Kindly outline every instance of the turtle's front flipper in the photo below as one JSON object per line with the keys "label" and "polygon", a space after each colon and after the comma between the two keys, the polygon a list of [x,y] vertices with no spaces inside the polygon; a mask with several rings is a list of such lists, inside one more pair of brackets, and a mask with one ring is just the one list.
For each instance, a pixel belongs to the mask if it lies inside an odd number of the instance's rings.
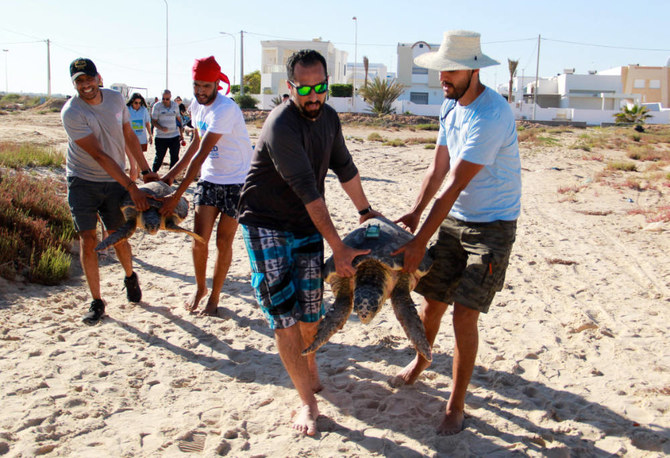
{"label": "turtle's front flipper", "polygon": [[303,350],[302,355],[306,355],[317,351],[323,345],[339,330],[344,326],[353,308],[353,303],[350,278],[341,278],[333,281],[332,288],[336,295],[336,297],[332,308],[318,325],[317,331],[313,342],[307,348]]}
{"label": "turtle's front flipper", "polygon": [[410,295],[409,274],[403,273],[399,277],[395,287],[391,295],[391,302],[394,312],[404,331],[418,353],[428,361],[432,361],[432,355],[431,348],[426,336],[424,327],[417,313],[413,302]]}
{"label": "turtle's front flipper", "polygon": [[95,251],[100,251],[117,244],[120,242],[129,238],[134,234],[136,226],[136,219],[130,219],[115,231],[109,234],[110,235],[96,245]]}
{"label": "turtle's front flipper", "polygon": [[194,238],[197,242],[205,243],[204,239],[199,235],[191,231],[185,229],[181,227],[175,223],[171,219],[165,220],[165,229],[169,231],[182,232],[187,234]]}

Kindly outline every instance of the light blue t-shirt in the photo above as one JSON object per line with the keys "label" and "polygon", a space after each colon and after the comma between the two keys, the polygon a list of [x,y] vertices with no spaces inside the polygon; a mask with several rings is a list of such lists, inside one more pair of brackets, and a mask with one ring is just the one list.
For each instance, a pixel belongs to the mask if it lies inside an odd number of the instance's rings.
{"label": "light blue t-shirt", "polygon": [[490,222],[498,220],[512,221],[518,219],[520,212],[521,184],[521,169],[515,122],[513,112],[503,97],[488,87],[473,102],[463,107],[454,100],[446,99],[442,106],[440,116],[440,128],[437,141],[439,145],[447,145],[450,157],[450,167],[454,168],[457,158],[485,166],[461,193],[450,211],[450,215],[460,220],[471,222]]}
{"label": "light blue t-shirt", "polygon": [[136,111],[132,106],[129,106],[128,109],[130,117],[130,122],[133,129],[135,133],[138,138],[140,144],[147,144],[148,140],[147,135],[146,124],[151,123],[151,119],[148,111],[146,107],[142,106]]}

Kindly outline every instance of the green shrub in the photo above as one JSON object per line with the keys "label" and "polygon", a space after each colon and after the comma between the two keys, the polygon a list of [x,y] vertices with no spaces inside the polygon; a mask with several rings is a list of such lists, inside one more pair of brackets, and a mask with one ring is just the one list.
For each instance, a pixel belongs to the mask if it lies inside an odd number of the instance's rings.
{"label": "green shrub", "polygon": [[64,199],[65,187],[64,183],[49,179],[30,177],[22,172],[4,173],[0,172],[0,275],[12,279],[18,273],[25,275],[32,281],[47,284],[59,283],[67,274],[70,263],[70,256],[67,252],[71,241],[75,236],[75,230],[69,212],[68,206]]}
{"label": "green shrub", "polygon": [[607,169],[614,170],[622,171],[626,172],[637,171],[637,169],[636,164],[628,162],[612,162],[607,165]]}
{"label": "green shrub", "polygon": [[392,139],[394,140],[390,140],[383,143],[383,146],[391,146],[393,147],[406,146],[405,142],[403,140],[399,139]]}
{"label": "green shrub", "polygon": [[414,127],[418,130],[437,131],[439,130],[439,124],[435,124],[429,123],[431,124],[418,124]]}
{"label": "green shrub", "polygon": [[352,97],[353,91],[353,85],[349,84],[331,84],[330,87],[330,95],[333,97]]}
{"label": "green shrub", "polygon": [[51,246],[46,248],[39,257],[31,256],[30,277],[31,282],[47,285],[55,285],[68,277],[71,261],[71,256],[60,247],[55,247]]}
{"label": "green shrub", "polygon": [[254,97],[245,93],[243,96],[239,94],[234,97],[234,101],[243,109],[255,109],[258,102]]}
{"label": "green shrub", "polygon": [[62,154],[51,148],[46,148],[42,146],[33,144],[21,144],[4,142],[0,144],[0,166],[18,169],[28,167],[45,167],[56,168],[64,166],[65,162],[65,158]]}
{"label": "green shrub", "polygon": [[373,132],[368,135],[367,140],[370,141],[382,142],[386,140],[377,132]]}

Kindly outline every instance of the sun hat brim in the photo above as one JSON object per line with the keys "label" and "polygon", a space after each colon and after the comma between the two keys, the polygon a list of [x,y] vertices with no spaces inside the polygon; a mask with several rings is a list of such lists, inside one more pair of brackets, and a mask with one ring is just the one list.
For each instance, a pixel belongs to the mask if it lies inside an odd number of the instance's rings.
{"label": "sun hat brim", "polygon": [[414,63],[419,66],[438,71],[471,70],[478,69],[499,64],[499,62],[487,56],[481,52],[480,41],[480,33],[461,30],[447,31],[444,34],[443,40],[438,50],[434,52],[428,52],[418,56],[414,59]]}

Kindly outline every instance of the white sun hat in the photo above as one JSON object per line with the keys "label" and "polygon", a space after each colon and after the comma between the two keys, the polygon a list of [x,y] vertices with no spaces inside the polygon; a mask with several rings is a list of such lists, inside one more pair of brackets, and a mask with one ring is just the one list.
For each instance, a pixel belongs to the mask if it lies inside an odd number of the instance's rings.
{"label": "white sun hat", "polygon": [[445,31],[442,43],[438,51],[425,53],[415,58],[414,63],[419,66],[439,71],[472,70],[499,64],[499,62],[483,54],[480,45],[480,33],[461,30]]}

